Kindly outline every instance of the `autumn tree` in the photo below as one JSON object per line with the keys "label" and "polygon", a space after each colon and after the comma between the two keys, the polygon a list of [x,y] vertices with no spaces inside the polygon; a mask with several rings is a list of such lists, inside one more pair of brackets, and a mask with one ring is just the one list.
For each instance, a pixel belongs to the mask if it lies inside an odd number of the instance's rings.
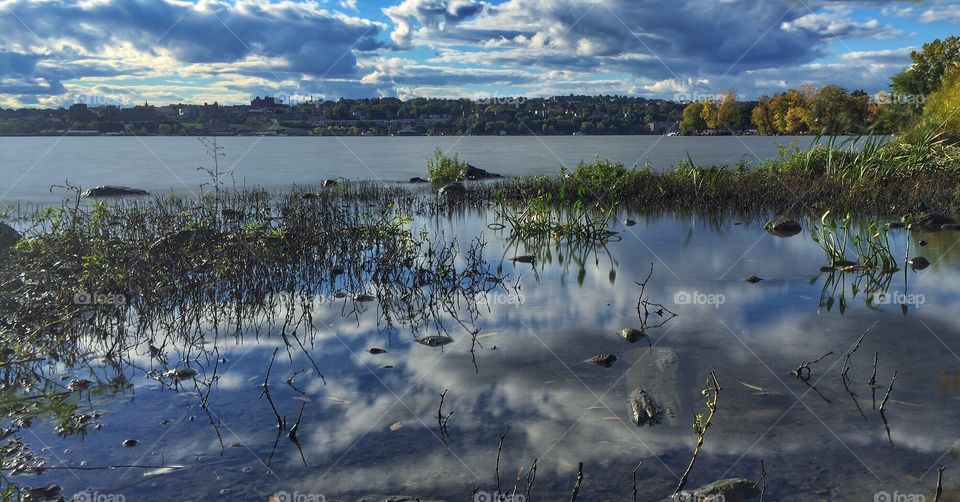
{"label": "autumn tree", "polygon": [[950,36],[943,40],[938,39],[923,45],[921,51],[912,51],[911,56],[913,64],[902,72],[892,77],[892,89],[897,94],[919,96],[926,96],[934,92],[939,88],[944,75],[960,61],[960,39],[956,36]]}

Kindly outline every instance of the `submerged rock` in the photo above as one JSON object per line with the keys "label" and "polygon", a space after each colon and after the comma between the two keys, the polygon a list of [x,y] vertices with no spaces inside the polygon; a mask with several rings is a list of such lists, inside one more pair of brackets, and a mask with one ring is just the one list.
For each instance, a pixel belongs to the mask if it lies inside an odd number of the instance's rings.
{"label": "submerged rock", "polygon": [[371,354],[376,355],[387,353],[388,352],[384,349],[376,347],[372,347],[367,351]]}
{"label": "submerged rock", "polygon": [[125,447],[133,447],[138,445],[139,441],[135,439],[125,439],[121,444]]}
{"label": "submerged rock", "polygon": [[747,278],[746,279],[747,282],[752,283],[757,283],[763,280],[763,279],[757,276],[753,275],[752,275]]}
{"label": "submerged rock", "polygon": [[105,185],[86,190],[82,195],[85,197],[115,197],[130,196],[149,195],[149,192],[139,189],[121,186],[115,186]]}
{"label": "submerged rock", "polygon": [[9,249],[18,243],[22,237],[20,233],[12,227],[5,223],[0,222],[0,249]]}
{"label": "submerged rock", "polygon": [[663,406],[651,396],[644,389],[637,389],[630,394],[629,398],[630,416],[631,420],[635,425],[642,426],[648,425],[653,426],[661,423],[663,418]]}
{"label": "submerged rock", "polygon": [[34,488],[28,489],[25,495],[25,500],[36,501],[59,500],[63,500],[62,493],[62,487],[56,484],[52,484],[45,487]]}
{"label": "submerged rock", "polygon": [[740,478],[731,478],[716,481],[700,487],[691,492],[687,491],[681,492],[679,500],[714,500],[728,502],[744,502],[756,500],[760,497],[761,490],[755,486],[756,482]]}
{"label": "submerged rock", "polygon": [[932,231],[937,231],[944,230],[944,225],[956,225],[958,222],[953,218],[943,215],[935,213],[923,213],[917,217],[915,225],[925,230]]}
{"label": "submerged rock", "polygon": [[454,182],[443,186],[438,190],[438,195],[443,196],[457,196],[465,194],[465,185],[461,182]]}
{"label": "submerged rock", "polygon": [[414,178],[410,178],[409,183],[420,184],[424,183],[428,183],[428,181],[422,178],[418,177],[412,177]]}
{"label": "submerged rock", "polygon": [[587,360],[589,362],[601,366],[609,368],[619,359],[615,355],[609,354],[599,354],[601,355],[596,355]]}
{"label": "submerged rock", "polygon": [[518,263],[528,263],[533,264],[535,261],[535,256],[531,255],[522,255],[511,258],[511,261]]}
{"label": "submerged rock", "polygon": [[189,367],[183,367],[181,368],[176,368],[166,371],[163,375],[168,378],[179,380],[189,379],[194,377],[198,374],[197,370]]}
{"label": "submerged rock", "polygon": [[503,177],[501,174],[491,173],[482,169],[476,167],[472,165],[468,164],[467,169],[464,179],[471,180],[498,179]]}
{"label": "submerged rock", "polygon": [[430,335],[415,339],[415,341],[423,345],[430,347],[440,347],[448,344],[453,342],[453,339],[447,336],[443,335]]}
{"label": "submerged rock", "polygon": [[779,237],[789,237],[797,234],[802,231],[801,225],[796,221],[786,217],[778,216],[766,223],[764,227],[767,232]]}
{"label": "submerged rock", "polygon": [[930,263],[925,257],[918,256],[909,260],[908,265],[915,270],[922,270],[929,267]]}
{"label": "submerged rock", "polygon": [[620,333],[620,336],[630,343],[633,343],[647,336],[644,332],[638,329],[632,328],[623,329]]}
{"label": "submerged rock", "polygon": [[632,226],[636,224],[636,223],[634,220],[630,219],[626,219],[624,222],[625,226]]}

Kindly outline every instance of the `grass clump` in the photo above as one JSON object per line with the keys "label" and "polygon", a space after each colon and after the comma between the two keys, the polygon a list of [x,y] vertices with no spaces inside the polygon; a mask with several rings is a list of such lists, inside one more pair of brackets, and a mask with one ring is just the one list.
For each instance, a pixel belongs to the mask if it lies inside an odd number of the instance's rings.
{"label": "grass clump", "polygon": [[432,158],[428,158],[427,163],[429,180],[434,183],[448,183],[465,179],[469,168],[469,164],[459,160],[458,155],[448,156],[439,149],[436,149]]}
{"label": "grass clump", "polygon": [[[849,212],[844,218],[839,220],[831,216],[828,210],[821,216],[820,226],[814,227],[812,238],[828,256],[831,267],[843,269],[867,269],[888,272],[898,271],[899,267],[892,251],[889,239],[889,227],[877,221],[870,221],[863,232],[857,232],[853,227],[853,218]],[[847,252],[849,245],[855,254],[855,261],[848,260]]]}

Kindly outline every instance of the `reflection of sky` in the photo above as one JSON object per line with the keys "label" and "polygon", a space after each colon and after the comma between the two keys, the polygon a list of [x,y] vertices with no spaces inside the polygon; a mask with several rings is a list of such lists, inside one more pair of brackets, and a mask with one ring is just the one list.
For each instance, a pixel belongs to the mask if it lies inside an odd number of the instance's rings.
{"label": "reflection of sky", "polygon": [[[169,392],[139,375],[134,395],[95,405],[108,411],[103,430],[54,444],[46,426],[34,425],[33,432],[72,462],[182,464],[190,468],[165,477],[144,479],[138,471],[55,476],[69,490],[89,485],[133,494],[156,488],[170,495],[205,499],[223,488],[238,497],[297,490],[347,498],[367,492],[401,493],[462,499],[477,486],[492,491],[498,436],[509,425],[501,457],[501,484],[512,489],[519,469],[539,458],[534,492],[549,497],[569,494],[578,461],[585,462],[584,500],[621,499],[630,493],[630,474],[640,461],[641,494],[648,498],[668,494],[689,458],[694,438],[689,426],[691,413],[704,411],[700,391],[711,368],[724,386],[717,420],[691,478],[693,486],[724,476],[756,477],[763,456],[777,500],[806,499],[819,493],[870,495],[879,489],[908,493],[936,486],[936,464],[955,465],[956,422],[960,420],[959,353],[957,234],[922,235],[930,244],[922,252],[935,264],[925,272],[908,274],[910,292],[924,295],[927,302],[903,316],[895,304],[873,311],[856,298],[846,312],[816,312],[824,276],[811,283],[825,259],[807,233],[786,239],[769,236],[756,223],[712,225],[706,221],[635,217],[639,223],[624,232],[624,238],[584,260],[582,285],[578,284],[579,267],[564,250],[566,269],[553,249],[550,263],[502,265],[511,285],[519,275],[523,305],[492,303],[481,319],[475,370],[466,333],[451,329],[456,341],[440,350],[412,343],[409,334],[377,334],[374,309],[354,321],[340,322],[339,306],[323,306],[313,313],[317,332],[312,353],[327,380],[325,387],[311,370],[311,363],[294,349],[292,362],[281,348],[270,379],[273,398],[289,422],[295,421],[302,398],[307,400],[300,432],[307,469],[293,444],[281,437],[269,473],[265,466],[276,436],[272,412],[258,389],[277,339],[220,347],[225,362],[209,406],[228,448],[223,453],[196,395]],[[637,293],[652,261],[655,272],[647,287],[650,297],[678,314],[677,318],[650,333],[650,340],[628,345],[616,332],[637,325]],[[653,428],[637,428],[627,421],[627,394],[639,385],[651,390],[672,407],[674,419]],[[459,214],[440,224],[466,240],[482,230],[487,238],[486,256],[495,269],[503,258],[535,251],[521,245],[511,249],[475,215]],[[875,352],[879,355],[877,405],[896,369],[899,374],[887,410],[892,447],[867,385]],[[873,328],[854,357],[850,383],[865,419],[840,381],[843,357],[867,328]],[[448,389],[443,411],[452,411],[449,445],[441,442],[436,418],[439,395]],[[815,392],[790,374],[797,365],[831,351],[835,353],[811,367]],[[679,291],[724,298],[721,305],[676,305],[673,299]],[[600,353],[613,353],[622,359],[609,369],[594,367],[583,360]],[[655,363],[657,353],[675,354],[677,363],[666,371]],[[128,450],[118,445],[125,436],[141,439],[141,446]],[[303,397],[283,381],[297,370],[308,370],[293,379]],[[388,348],[388,354],[367,354],[373,346]],[[756,285],[744,281],[749,274],[765,279]],[[897,247],[902,254],[906,233],[900,230]]]}

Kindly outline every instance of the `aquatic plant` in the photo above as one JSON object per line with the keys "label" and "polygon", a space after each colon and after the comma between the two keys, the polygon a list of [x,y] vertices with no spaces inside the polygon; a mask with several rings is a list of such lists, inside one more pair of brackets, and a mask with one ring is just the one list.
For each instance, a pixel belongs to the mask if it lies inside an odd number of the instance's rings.
{"label": "aquatic plant", "polygon": [[442,184],[464,179],[466,176],[469,168],[468,163],[459,160],[458,155],[448,156],[438,148],[435,150],[432,158],[428,158],[427,165],[429,180],[434,183]]}
{"label": "aquatic plant", "polygon": [[610,238],[617,233],[607,228],[614,213],[599,202],[589,206],[585,201],[585,189],[580,188],[581,197],[571,204],[559,204],[554,201],[554,196],[549,193],[541,194],[531,199],[524,205],[518,207],[501,201],[496,210],[497,218],[505,223],[509,229],[511,237],[523,239],[534,237],[545,237],[554,239],[581,240],[596,241]]}
{"label": "aquatic plant", "polygon": [[[900,270],[891,248],[888,226],[875,220],[868,222],[864,231],[856,232],[853,228],[853,218],[849,212],[841,221],[831,216],[831,211],[826,211],[821,217],[819,226],[815,226],[812,232],[812,238],[827,255],[831,267],[846,269],[875,269],[885,272]],[[847,256],[847,245],[852,245],[856,260],[851,262]]]}

